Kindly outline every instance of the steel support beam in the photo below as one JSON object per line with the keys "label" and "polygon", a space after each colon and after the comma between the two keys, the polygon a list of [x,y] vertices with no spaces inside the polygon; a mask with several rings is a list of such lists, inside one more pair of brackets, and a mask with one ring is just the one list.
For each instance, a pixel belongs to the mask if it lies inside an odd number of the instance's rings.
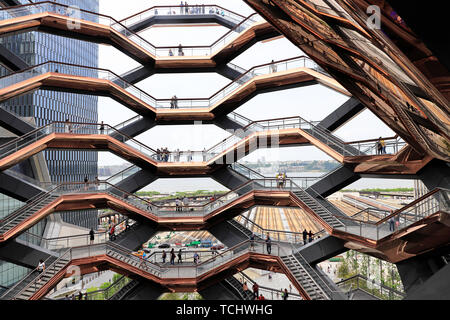
{"label": "steel support beam", "polygon": [[231,190],[233,190],[237,188],[250,181],[249,179],[239,174],[230,168],[226,167],[225,167],[218,170],[212,174],[211,178],[223,185],[227,188]]}
{"label": "steel support beam", "polygon": [[141,280],[138,285],[125,294],[122,300],[157,300],[164,293],[164,289],[160,286],[156,285],[156,284],[149,281]]}
{"label": "steel support beam", "polygon": [[29,67],[27,63],[7,48],[2,44],[0,44],[0,63],[6,67],[8,69],[12,71],[17,71],[25,69]]}
{"label": "steel support beam", "polygon": [[[153,16],[145,20],[139,22],[128,27],[128,29],[136,33],[144,30],[154,25],[163,25],[186,24],[197,24],[216,23],[225,27],[229,29],[233,29],[237,24],[230,21],[216,14],[188,15],[179,15],[179,12],[176,12],[176,15],[169,15]],[[179,7],[174,10],[178,11]]]}
{"label": "steel support beam", "polygon": [[348,249],[344,247],[345,241],[329,235],[327,235],[311,243],[305,245],[298,250],[297,251],[304,257],[307,262],[313,266],[326,260],[334,257],[347,251]]}
{"label": "steel support beam", "polygon": [[230,290],[221,282],[218,283],[208,287],[203,290],[199,291],[199,294],[206,300],[224,300],[231,301],[236,300],[240,300],[242,299],[235,294],[235,293]]}
{"label": "steel support beam", "polygon": [[36,268],[38,264],[41,259],[45,261],[51,256],[58,257],[58,253],[47,250],[36,245],[29,244],[24,241],[16,239],[0,245],[0,259],[20,266],[32,269]]}
{"label": "steel support beam", "polygon": [[0,107],[0,126],[14,134],[21,136],[26,134],[36,129],[34,126],[21,119],[21,118],[12,113],[7,111],[4,109]]}
{"label": "steel support beam", "polygon": [[414,290],[410,290],[410,291],[405,300],[450,300],[450,264],[448,264],[442,268],[421,285]]}
{"label": "steel support beam", "polygon": [[144,117],[120,129],[120,131],[123,135],[117,133],[118,134],[113,134],[110,136],[122,142],[126,142],[124,140],[123,134],[129,137],[133,138],[151,129],[156,126],[156,122],[152,119],[145,117]]}
{"label": "steel support beam", "polygon": [[7,170],[4,172],[0,172],[0,192],[8,196],[23,202],[25,202],[43,192],[47,192],[45,190],[27,181],[22,180],[14,176],[9,174]]}
{"label": "steel support beam", "polygon": [[158,177],[154,174],[148,171],[144,170],[140,170],[140,171],[136,173],[125,179],[116,185],[116,187],[129,193],[134,193],[140,190],[153,182],[157,180]]}
{"label": "steel support beam", "polygon": [[418,172],[417,176],[425,185],[430,191],[438,187],[445,188],[450,188],[450,164],[440,160],[433,160],[426,166],[422,170]]}
{"label": "steel support beam", "polygon": [[[404,289],[408,297],[418,297],[420,294],[420,288],[430,279],[436,274],[437,275],[442,268],[446,266],[442,256],[446,254],[450,254],[450,247],[447,246],[419,256],[406,260],[396,264],[399,273],[403,284]],[[436,284],[433,279],[430,283]],[[448,277],[446,283],[448,287]],[[442,293],[448,292],[448,289]],[[423,294],[428,294],[428,291]],[[428,286],[433,286],[429,284]],[[435,277],[439,278],[440,276]]]}
{"label": "steel support beam", "polygon": [[309,192],[313,189],[323,197],[325,198],[334,193],[338,191],[361,178],[360,175],[354,173],[353,169],[343,166],[338,169],[332,172],[308,188],[306,191]]}
{"label": "steel support beam", "polygon": [[231,248],[243,242],[248,240],[248,237],[241,231],[230,224],[226,221],[214,225],[207,231],[213,235],[213,236],[227,247]]}
{"label": "steel support beam", "polygon": [[319,126],[326,128],[330,131],[334,131],[336,130],[356,116],[365,109],[365,106],[355,98],[352,97],[346,102],[341,106],[334,111],[321,122]]}
{"label": "steel support beam", "polygon": [[142,248],[142,245],[154,236],[157,232],[156,226],[151,225],[145,221],[141,221],[136,225],[132,226],[130,230],[126,231],[115,240],[114,243],[119,245],[130,250],[135,251]]}

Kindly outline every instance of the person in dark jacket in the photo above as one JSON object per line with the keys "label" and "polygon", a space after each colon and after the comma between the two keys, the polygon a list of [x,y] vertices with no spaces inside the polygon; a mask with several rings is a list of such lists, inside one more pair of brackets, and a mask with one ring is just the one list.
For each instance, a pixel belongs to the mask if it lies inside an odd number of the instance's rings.
{"label": "person in dark jacket", "polygon": [[289,291],[285,288],[282,296],[283,298],[283,300],[287,300],[289,295],[288,292]]}
{"label": "person in dark jacket", "polygon": [[178,253],[178,263],[182,263],[182,250],[180,249]]}
{"label": "person in dark jacket", "polygon": [[92,245],[94,242],[95,238],[95,234],[93,229],[91,229],[89,233],[90,239],[90,244]]}
{"label": "person in dark jacket", "polygon": [[270,234],[267,234],[266,243],[267,251],[270,256],[271,253],[271,239],[269,235]]}
{"label": "person in dark jacket", "polygon": [[305,229],[302,234],[303,236],[303,243],[306,244],[307,242],[308,232],[305,230],[307,229]]}
{"label": "person in dark jacket", "polygon": [[175,256],[176,258],[175,254],[174,249],[173,247],[170,253],[170,264],[173,265],[175,264]]}
{"label": "person in dark jacket", "polygon": [[164,264],[166,261],[166,254],[165,250],[163,250],[162,255],[162,263]]}

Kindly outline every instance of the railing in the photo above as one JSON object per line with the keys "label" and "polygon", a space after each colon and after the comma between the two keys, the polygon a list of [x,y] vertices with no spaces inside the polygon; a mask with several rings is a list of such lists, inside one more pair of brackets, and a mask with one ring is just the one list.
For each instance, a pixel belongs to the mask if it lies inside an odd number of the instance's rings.
{"label": "railing", "polygon": [[297,68],[311,68],[317,65],[310,59],[304,56],[300,56],[294,58],[283,60],[254,67],[208,98],[182,99],[157,99],[131,84],[116,74],[106,69],[88,67],[66,63],[50,61],[1,77],[0,78],[0,88],[5,88],[41,75],[51,72],[55,74],[60,74],[87,77],[110,81],[146,104],[149,108],[166,109],[211,108],[247,82],[257,76],[278,72],[291,70]]}
{"label": "railing", "polygon": [[46,249],[58,251],[58,250],[77,247],[98,244],[105,243],[109,241],[109,233],[105,232],[95,233],[93,242],[90,239],[90,235],[88,234],[77,235],[64,237],[60,237],[47,239],[29,232],[22,234],[19,239],[28,244],[39,243],[39,246]]}
{"label": "railing", "polygon": [[240,23],[247,18],[246,17],[217,5],[201,5],[193,6],[195,5],[182,6],[179,5],[175,6],[156,6],[145,10],[124,19],[120,20],[120,23],[129,29],[133,29],[134,26],[144,21],[154,17],[165,16],[188,16],[217,15],[236,24]]}
{"label": "railing", "polygon": [[323,294],[332,300],[343,300],[342,292],[341,292],[336,288],[331,287],[323,277],[328,277],[324,274],[321,274],[319,271],[315,270],[299,252],[292,255],[311,278],[313,282],[314,282],[321,292]]}
{"label": "railing", "polygon": [[17,210],[16,211],[0,220],[0,230],[5,228],[6,227],[17,218],[19,217],[27,211],[33,208],[49,198],[54,191],[58,189],[58,187],[55,187],[46,193],[41,193],[37,195],[29,200],[21,207]]}
{"label": "railing", "polygon": [[14,177],[22,181],[24,181],[36,186],[45,190],[50,190],[50,189],[55,187],[56,185],[52,182],[45,182],[39,181],[21,173],[11,169],[4,171],[4,174]]}
{"label": "railing", "polygon": [[232,112],[226,116],[228,117],[228,118],[234,121],[239,123],[242,127],[246,127],[252,123],[255,122],[237,113],[233,112]]}
{"label": "railing", "polygon": [[[303,130],[308,134],[318,139],[336,151],[343,156],[354,156],[378,154],[376,141],[372,142],[363,142],[365,143],[356,142],[349,144],[336,137],[332,132],[319,125],[320,122],[311,122],[299,117],[289,117],[278,119],[264,120],[252,122],[243,128],[243,135],[247,136],[255,132],[296,128]],[[206,159],[209,160],[222,153],[239,143],[243,138],[239,135],[233,134],[216,145],[206,151]],[[386,148],[396,154],[405,143],[397,137],[391,139],[386,141]],[[244,146],[241,146],[241,153],[244,153]]]}
{"label": "railing", "polygon": [[131,282],[131,279],[128,278],[124,276],[121,276],[117,281],[113,283],[109,286],[107,288],[89,292],[86,292],[83,296],[84,300],[108,300],[123,288]]}
{"label": "railing", "polygon": [[[300,268],[305,272],[310,281],[311,281],[316,285],[311,288],[313,290],[315,294],[319,294],[321,296],[325,299],[332,299],[333,297],[331,293],[332,292],[330,288],[324,283],[322,283],[324,281],[318,281],[322,284],[319,285],[316,280],[319,278],[315,270],[313,270],[302,256],[298,253],[297,252],[295,256],[293,253],[290,257],[296,261],[296,263],[295,267]],[[305,279],[300,279],[303,280],[307,280]]]}
{"label": "railing", "polygon": [[[2,300],[9,296],[15,297],[22,291],[23,291],[20,287],[27,284],[28,283],[32,283],[36,278],[40,276],[41,275],[37,275],[37,269],[33,269],[27,273],[23,278],[14,285],[7,290],[0,296],[0,300]],[[51,256],[44,261],[45,266],[51,265],[50,261],[55,258]]]}
{"label": "railing", "polygon": [[[259,293],[264,295],[263,296],[268,300],[281,300],[284,292],[280,290],[275,289],[266,287],[265,286],[261,286],[258,284]],[[241,285],[245,282],[249,283],[248,287],[251,288],[256,282],[249,277],[244,273],[240,271],[240,276],[242,277],[240,281]],[[303,297],[300,295],[295,293],[289,292],[288,300],[303,300]]]}
{"label": "railing", "polygon": [[55,133],[79,134],[86,135],[110,135],[129,146],[152,159],[156,159],[156,151],[110,126],[105,124],[80,123],[72,122],[53,122],[47,125],[14,140],[0,147],[1,159],[8,156],[48,135]]}
{"label": "railing", "polygon": [[406,296],[406,294],[388,286],[379,283],[374,280],[370,280],[365,276],[359,274],[340,281],[335,284],[343,290],[348,294],[352,293],[356,290],[361,290],[372,295],[378,299],[387,300],[403,300]]}
{"label": "railing", "polygon": [[112,185],[116,185],[123,181],[134,174],[140,171],[142,169],[137,166],[134,166],[134,165],[127,168],[120,172],[115,174],[108,178],[105,182],[106,182]]}
{"label": "railing", "polygon": [[[334,223],[336,223],[340,225],[340,226],[344,226],[345,222],[341,218],[345,216],[345,214],[343,213],[329,202],[329,201],[325,199],[318,193],[312,188],[307,188],[313,192],[314,196],[311,195],[308,191],[302,190],[301,189],[301,194],[306,197],[313,202],[323,211],[329,216],[333,218],[334,218]],[[337,211],[341,213],[343,215],[337,215],[332,212]],[[310,210],[314,212],[318,211],[311,208],[310,208]],[[317,201],[319,200],[324,200],[322,201]],[[305,205],[309,206],[305,203]]]}
{"label": "railing", "polygon": [[[20,291],[15,296],[15,298],[19,297],[20,295],[29,289],[33,288],[34,290],[35,291],[39,289],[41,285],[41,281],[43,285],[47,282],[42,278],[49,275],[50,271],[53,273],[53,276],[57,274],[63,267],[57,267],[57,264],[61,263],[64,259],[65,260],[71,261],[70,257],[71,249],[70,249],[66,251],[57,259],[49,266],[45,268],[45,270],[37,276],[30,282]],[[51,275],[50,278],[52,277]]]}
{"label": "railing", "polygon": [[[231,165],[231,168],[240,174],[250,179],[264,179],[271,178],[275,179],[274,177],[270,177],[264,176],[258,172],[238,162],[236,162]],[[315,183],[323,179],[331,173],[329,173],[322,176],[316,177],[300,177],[292,176],[286,177],[293,181],[295,184],[301,188],[306,189],[313,185]]]}
{"label": "railing", "polygon": [[[72,194],[104,193],[121,200],[135,207],[144,212],[160,217],[178,217],[182,216],[193,217],[202,217],[228,204],[246,194],[254,190],[277,191],[281,190],[278,186],[278,181],[275,179],[264,179],[262,180],[252,180],[229,192],[203,205],[191,205],[184,203],[177,206],[158,206],[144,199],[120,189],[108,183],[104,182],[76,183],[65,183],[60,185],[47,193],[40,194],[36,199],[4,219],[0,221],[0,230],[4,232],[15,225],[15,222],[20,220],[23,215],[32,210],[42,202],[52,196],[57,197],[63,195]],[[298,186],[288,179],[282,191],[287,191],[298,190]]]}
{"label": "railing", "polygon": [[[267,254],[266,246],[265,242],[255,241],[246,241],[214,256],[201,263],[192,265],[160,265],[152,263],[145,259],[135,256],[131,251],[113,243],[107,243],[71,248],[67,250],[53,263],[42,273],[37,276],[15,295],[16,298],[31,287],[36,291],[40,289],[40,283],[45,284],[44,277],[51,271],[55,274],[67,266],[67,264],[57,269],[55,264],[59,264],[62,260],[70,262],[76,259],[81,259],[103,255],[107,255],[111,257],[132,265],[147,274],[151,274],[161,278],[169,279],[178,278],[195,278],[208,272],[243,255],[251,252],[256,253]],[[272,255],[279,256],[286,254],[277,244],[272,244]],[[153,253],[150,257],[157,257]]]}
{"label": "railing", "polygon": [[[105,243],[111,240],[109,231],[103,232],[94,232],[94,239],[91,240],[91,234],[82,234],[62,237],[50,238],[45,238],[28,231],[20,235],[18,239],[28,245],[32,244],[36,244],[48,250],[57,251],[64,249],[82,246],[84,246]],[[120,217],[119,222],[115,223],[115,231],[114,235],[117,237],[122,235],[137,223],[135,221],[123,216],[119,214]]]}
{"label": "railing", "polygon": [[414,223],[424,219],[429,216],[438,212],[445,212],[450,213],[450,190],[439,188],[432,191],[402,208],[392,213],[380,211],[378,212],[381,216],[379,220],[375,222],[373,220],[373,215],[366,215],[362,214],[358,217],[359,219],[347,217],[341,217],[341,219],[351,221],[353,225],[349,225],[345,224],[341,229],[347,232],[371,239],[378,240],[382,239],[390,235],[399,230],[404,229]]}
{"label": "railing", "polygon": [[[303,242],[303,235],[301,232],[297,232],[280,230],[275,230],[263,228],[263,227],[253,221],[242,215],[240,217],[248,223],[252,225],[252,229],[249,229],[240,222],[236,221],[238,223],[243,227],[246,228],[256,236],[264,240],[268,234],[272,240],[277,242],[284,243],[290,243],[295,244]],[[327,234],[325,230],[323,229],[313,234],[313,238],[318,238],[319,236],[323,236]]]}
{"label": "railing", "polygon": [[113,127],[117,129],[117,130],[121,130],[128,126],[129,125],[137,122],[138,121],[143,119],[144,117],[140,115],[138,115],[134,117],[124,121],[119,124],[118,124]]}
{"label": "railing", "polygon": [[[82,20],[107,26],[120,33],[140,47],[150,55],[157,56],[169,56],[170,49],[178,50],[178,47],[158,47],[152,44],[134,32],[127,28],[127,26],[111,17],[97,13],[81,9],[75,9],[71,7],[53,2],[47,1],[8,8],[0,8],[0,20],[6,20],[29,15],[49,12],[54,15],[68,17],[70,21],[76,22]],[[211,55],[234,38],[236,34],[240,33],[263,19],[259,15],[253,14],[240,22],[231,30],[210,46],[198,46],[182,47],[182,55],[199,56]],[[133,17],[127,22],[134,21]],[[222,17],[222,12],[219,13]]]}

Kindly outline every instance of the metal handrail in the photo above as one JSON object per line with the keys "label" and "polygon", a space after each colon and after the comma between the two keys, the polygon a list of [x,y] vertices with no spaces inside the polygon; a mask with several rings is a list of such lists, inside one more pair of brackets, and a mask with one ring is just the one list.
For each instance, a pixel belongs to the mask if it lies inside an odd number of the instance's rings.
{"label": "metal handrail", "polygon": [[[259,289],[266,290],[271,292],[283,293],[283,291],[272,288],[264,287],[266,286],[261,286],[258,284]],[[257,282],[253,280],[243,272],[238,273],[249,282],[252,284],[254,284]],[[289,292],[289,296],[293,296],[301,300],[303,300],[303,297],[300,295],[295,293]],[[238,278],[237,280],[239,281]]]}
{"label": "metal handrail", "polygon": [[[261,226],[255,222],[248,218],[243,215],[239,216],[257,228],[257,229],[262,231],[261,233],[281,233],[297,235],[304,237],[303,236],[302,232],[298,232],[281,230],[266,229]],[[325,229],[323,229],[313,234],[313,237],[316,237],[325,233],[326,233]],[[238,221],[234,220],[242,226],[245,227],[243,224]]]}
{"label": "metal handrail", "polygon": [[[50,270],[56,271],[56,264],[58,263],[67,255],[71,253],[71,249],[68,249],[59,257],[48,267],[46,267],[44,271],[38,275],[23,288],[19,293],[15,294],[14,298],[15,298],[20,295],[28,289],[34,284],[35,288],[38,280],[39,280]],[[22,282],[22,281],[26,279],[26,278],[19,282],[18,284]]]}
{"label": "metal handrail", "polygon": [[[343,213],[342,212],[342,217],[334,214],[326,207],[320,202],[318,201],[305,190],[302,190],[304,195],[305,195],[317,205],[323,209],[326,213],[335,218],[335,220],[343,226],[346,225],[339,219],[344,218],[345,218],[345,214]],[[308,190],[311,190],[319,196],[317,197],[319,197],[325,201],[336,210],[340,211],[339,209],[333,206],[325,199],[318,193],[312,188],[310,187],[309,186]],[[315,212],[314,210],[310,208],[313,212]]]}
{"label": "metal handrail", "polygon": [[93,296],[97,294],[108,292],[112,289],[120,285],[125,282],[124,286],[122,288],[126,286],[130,281],[130,279],[124,276],[121,276],[119,279],[106,288],[90,292],[86,292],[84,295],[85,299],[83,300],[91,300],[87,297]]}
{"label": "metal handrail", "polygon": [[[397,290],[382,283],[376,282],[373,280],[368,279],[367,277],[361,274],[357,274],[350,277],[346,279],[341,280],[336,283],[337,286],[340,286],[355,279],[361,279],[365,281],[369,281],[373,284],[389,291],[397,295],[402,297],[406,297],[406,293]],[[359,282],[358,285],[359,290],[359,286]]]}
{"label": "metal handrail", "polygon": [[[113,131],[109,135],[117,134],[124,138],[128,141],[135,143],[141,147],[150,151],[151,152],[156,154],[156,151],[139,141],[133,138],[118,130],[114,127],[107,124],[92,123],[74,122],[52,121],[52,122],[37,129],[23,136],[17,138],[1,146],[0,145],[0,150],[4,149],[12,145],[16,145],[16,150],[18,147],[18,143],[24,140],[38,132],[48,129],[46,133],[43,133],[43,136],[36,136],[36,140],[33,140],[33,142],[47,135],[54,133],[60,133],[59,131],[65,129],[64,126],[67,125],[78,125],[81,127],[73,129],[72,133],[77,133],[74,131],[81,130],[94,130],[95,132],[102,131],[99,127],[103,126],[105,132],[109,133],[109,131]],[[56,125],[64,125],[59,127]],[[65,133],[64,131],[61,133]],[[4,157],[5,155],[1,156]]]}
{"label": "metal handrail", "polygon": [[[314,278],[301,262],[300,262],[296,256],[297,255],[292,254],[291,257],[296,260],[298,264],[308,276],[310,279],[316,286],[323,295],[324,296],[331,300],[332,298],[329,294],[325,293],[324,289],[316,282]],[[301,255],[300,253],[295,253],[297,254],[305,261],[306,261]],[[326,283],[324,281],[325,286],[332,292],[332,290],[328,287]],[[312,269],[315,274],[315,272],[311,267],[311,271]],[[317,277],[319,277],[319,274],[318,276],[316,272]]]}
{"label": "metal handrail", "polygon": [[[64,190],[65,187],[74,186],[80,188],[75,191],[83,192],[87,192],[90,190],[84,190],[85,187],[91,185],[98,186],[102,185],[109,186],[110,189],[117,190],[122,194],[126,196],[124,197],[110,192],[105,188],[104,190],[96,188],[96,190],[105,192],[114,197],[120,197],[124,199],[129,198],[134,198],[141,202],[149,208],[163,209],[174,208],[178,206],[159,206],[152,203],[143,198],[133,194],[131,194],[117,187],[106,182],[91,182],[87,184],[81,182],[79,183],[62,183],[52,190],[40,196],[39,200],[55,194],[64,194],[66,193],[57,192],[60,188]],[[262,179],[260,180],[252,180],[245,183],[233,190],[221,196],[202,205],[188,206],[182,205],[181,208],[204,208],[211,206],[215,203],[219,203],[227,196],[252,184],[254,184],[264,189],[268,187],[263,186],[257,182],[260,181],[275,181],[275,179]],[[21,208],[11,215],[0,221],[0,228],[4,228],[10,223],[11,223],[26,210],[28,210],[32,205],[36,205],[40,202],[36,201],[27,206]],[[291,187],[288,189],[296,188],[295,184],[291,182]],[[215,210],[218,209],[213,206],[211,210]],[[255,190],[254,188],[245,193]]]}
{"label": "metal handrail", "polygon": [[[209,97],[205,98],[177,98],[178,102],[188,101],[186,102],[200,101],[205,102],[208,108],[213,105],[216,101],[219,101],[231,93],[238,87],[249,81],[258,75],[254,70],[266,68],[270,71],[272,66],[281,66],[286,65],[286,69],[289,63],[304,61],[304,66],[306,66],[306,62],[316,64],[308,57],[303,55],[295,57],[259,65],[253,67],[237,78],[233,80],[227,85],[220,89]],[[116,82],[120,80],[122,84],[121,87],[126,88],[130,87],[138,93],[137,98],[143,101],[150,101],[150,104],[154,104],[153,108],[159,109],[161,108],[166,109],[170,106],[162,106],[161,103],[168,103],[172,101],[172,99],[157,99],[134,85],[129,83],[120,76],[109,70],[100,68],[83,66],[64,62],[48,61],[19,71],[11,73],[0,78],[2,80],[19,75],[31,70],[37,70],[42,73],[42,67],[46,65],[51,65],[63,67],[83,69],[104,72],[109,74],[116,78],[112,81]],[[197,108],[200,106],[184,106],[181,108]],[[229,89],[237,84],[236,88]],[[58,73],[62,73],[60,70]],[[228,90],[229,92],[225,94]]]}
{"label": "metal handrail", "polygon": [[[174,5],[172,6],[167,5],[163,6],[154,6],[150,8],[141,11],[125,18],[120,20],[121,23],[144,13],[151,10],[161,8],[178,8],[195,7],[197,6],[195,5],[190,5],[186,6]],[[247,18],[246,17],[239,14],[230,10],[214,4],[204,4],[200,5],[196,5],[198,6],[211,7],[217,7],[221,9],[229,12],[239,16],[243,18]]]}
{"label": "metal handrail", "polygon": [[[139,43],[142,43],[153,51],[155,55],[159,49],[174,48],[175,46],[168,47],[156,46],[146,40],[137,33],[132,31],[122,23],[124,21],[118,21],[110,16],[90,11],[83,9],[77,9],[82,13],[96,16],[100,18],[104,18],[109,19],[110,23],[109,27],[118,32],[123,34],[125,31],[125,36],[132,41],[129,37],[136,37],[139,41]],[[63,8],[66,10],[71,8],[67,5],[61,4],[54,2],[47,1],[39,2],[4,8],[0,8],[0,12],[12,12],[16,11],[21,8],[37,8],[44,7],[48,4],[48,12],[56,13],[56,7]],[[254,22],[251,17],[260,16],[256,13],[254,13],[246,18],[241,22],[220,38],[211,45],[209,46],[196,46],[188,47],[186,46],[182,48],[208,48],[211,50],[215,45],[223,39],[227,37],[232,33],[239,29],[245,23],[249,21]],[[124,29],[118,30],[117,25]]]}

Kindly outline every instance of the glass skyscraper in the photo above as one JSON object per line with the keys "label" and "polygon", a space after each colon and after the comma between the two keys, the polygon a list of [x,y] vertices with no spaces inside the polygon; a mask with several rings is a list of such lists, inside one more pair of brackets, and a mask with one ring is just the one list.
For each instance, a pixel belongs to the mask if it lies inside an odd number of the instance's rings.
{"label": "glass skyscraper", "polygon": [[[22,117],[33,117],[38,127],[43,126],[54,121],[64,121],[68,119],[74,122],[83,122],[98,123],[98,97],[96,96],[41,90],[37,90],[2,103],[1,107]],[[0,43],[20,57],[31,66],[50,61],[62,62],[94,67],[98,67],[98,45],[94,43],[53,35],[41,32],[27,32],[21,34],[0,38]],[[86,175],[91,181],[97,176],[97,167],[98,157],[97,152],[48,150],[44,154],[52,181],[57,183],[66,182],[81,182]],[[80,212],[60,213],[63,221],[88,228],[97,227],[97,215],[92,212]],[[0,286],[9,286],[23,277],[26,269],[0,261]],[[72,5],[89,11],[98,12],[99,8],[99,0],[59,0],[55,2],[67,5]],[[24,204],[7,196],[0,194],[0,219]],[[32,233],[42,234],[45,227],[45,221],[33,228]],[[0,76],[6,75],[10,73],[6,68],[0,66]],[[28,1],[20,0],[24,4],[28,4]]]}

